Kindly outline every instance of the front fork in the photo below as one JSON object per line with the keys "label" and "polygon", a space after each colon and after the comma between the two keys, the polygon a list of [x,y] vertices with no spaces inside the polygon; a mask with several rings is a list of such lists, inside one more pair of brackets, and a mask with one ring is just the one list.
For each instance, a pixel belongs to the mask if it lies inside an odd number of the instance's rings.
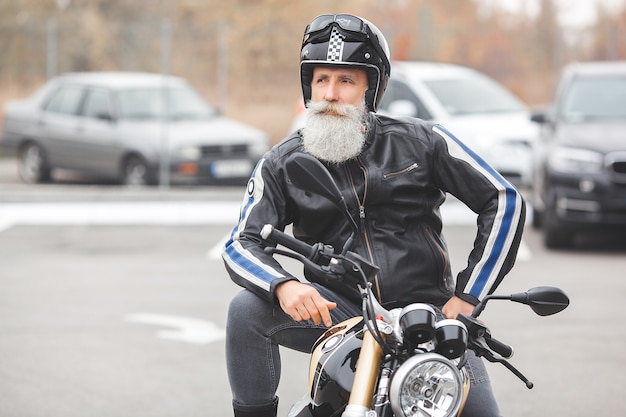
{"label": "front fork", "polygon": [[[366,329],[363,336],[363,340],[352,387],[348,403],[341,417],[365,417],[367,413],[371,408],[372,400],[378,379],[383,355],[383,350],[370,331]],[[381,337],[386,338],[384,332],[381,332]]]}
{"label": "front fork", "polygon": [[389,387],[392,374],[397,365],[397,359],[392,359],[385,365],[381,365],[380,376],[378,383],[376,395],[374,399],[373,409],[375,413],[374,415],[379,417],[392,416],[393,414],[389,400]]}

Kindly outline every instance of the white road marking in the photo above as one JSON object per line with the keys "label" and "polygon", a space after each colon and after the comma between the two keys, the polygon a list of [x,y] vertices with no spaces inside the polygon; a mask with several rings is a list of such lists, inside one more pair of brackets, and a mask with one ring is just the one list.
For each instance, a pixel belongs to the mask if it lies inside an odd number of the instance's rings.
{"label": "white road marking", "polygon": [[239,208],[239,203],[226,201],[220,202],[181,202],[169,201],[167,202],[79,202],[47,203],[12,203],[0,204],[0,225],[106,225],[113,224],[126,225],[130,224],[141,225],[149,224],[170,225],[199,224],[235,224],[238,218]]}
{"label": "white road marking", "polygon": [[[0,204],[0,228],[19,224],[36,225],[117,224],[216,224],[235,224],[239,216],[240,203],[232,201],[206,202],[183,202],[170,201],[166,202],[81,202],[37,203],[8,203]],[[445,224],[454,225],[468,225],[475,224],[476,215],[465,206],[457,201],[448,201],[441,208],[442,217]]]}
{"label": "white road marking", "polygon": [[[240,203],[235,201],[192,202],[169,201],[165,202],[90,202],[8,203],[0,204],[0,232],[19,225],[230,225],[234,226],[239,216]],[[441,213],[444,224],[453,226],[476,225],[476,214],[457,200],[448,200],[441,208]],[[228,235],[207,251],[207,259],[212,260],[220,259],[223,245],[228,238]],[[518,260],[529,260],[533,255],[523,241],[518,254]]]}
{"label": "white road marking", "polygon": [[230,232],[221,239],[211,248],[207,251],[206,258],[213,261],[222,259],[222,251],[225,244],[230,238]]}
{"label": "white road marking", "polygon": [[199,319],[181,316],[146,313],[136,313],[125,316],[125,320],[130,322],[161,326],[171,328],[170,330],[161,330],[157,332],[157,337],[164,339],[173,340],[194,344],[208,344],[220,341],[225,338],[225,330],[220,328],[215,324],[211,322]]}
{"label": "white road marking", "polygon": [[14,226],[14,222],[10,219],[5,219],[1,217],[0,218],[0,232],[9,229]]}

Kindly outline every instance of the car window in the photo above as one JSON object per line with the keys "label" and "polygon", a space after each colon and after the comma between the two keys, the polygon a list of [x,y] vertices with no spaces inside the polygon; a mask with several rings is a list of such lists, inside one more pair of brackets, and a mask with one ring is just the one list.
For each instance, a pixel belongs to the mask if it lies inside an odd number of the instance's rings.
{"label": "car window", "polygon": [[450,115],[465,115],[487,113],[499,113],[525,111],[524,105],[514,96],[496,83],[486,78],[480,77],[469,78],[428,80],[423,83],[430,89]]}
{"label": "car window", "polygon": [[68,86],[61,86],[55,91],[45,105],[44,110],[57,113],[66,114],[76,114],[78,111],[83,93],[83,88],[79,86],[72,85]]}
{"label": "car window", "polygon": [[200,119],[214,116],[216,112],[201,95],[191,88],[185,87],[178,87],[176,88],[170,88],[166,90],[162,88],[143,88],[124,90],[119,93],[119,97],[120,117],[127,119],[159,119],[167,116],[171,119]]}
{"label": "car window", "polygon": [[404,100],[409,101],[414,104],[417,109],[417,114],[413,116],[426,120],[432,119],[432,115],[427,110],[422,102],[405,83],[400,81],[391,79],[381,102],[381,109],[388,110],[393,102],[402,101]]}
{"label": "car window", "polygon": [[575,79],[568,90],[564,95],[561,115],[567,122],[580,122],[595,119],[626,119],[626,77],[608,76],[600,77],[587,77]]}
{"label": "car window", "polygon": [[101,89],[89,89],[85,101],[82,114],[87,117],[106,120],[111,120],[112,116],[109,94],[107,90]]}

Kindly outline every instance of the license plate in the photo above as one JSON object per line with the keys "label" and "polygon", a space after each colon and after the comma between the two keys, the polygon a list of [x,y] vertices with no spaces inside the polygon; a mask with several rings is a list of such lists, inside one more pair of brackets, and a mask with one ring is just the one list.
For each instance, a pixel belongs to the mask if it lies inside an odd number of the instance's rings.
{"label": "license plate", "polygon": [[213,177],[218,178],[244,177],[249,176],[252,170],[252,163],[247,160],[223,160],[219,161],[214,161],[211,165],[209,169],[210,172]]}

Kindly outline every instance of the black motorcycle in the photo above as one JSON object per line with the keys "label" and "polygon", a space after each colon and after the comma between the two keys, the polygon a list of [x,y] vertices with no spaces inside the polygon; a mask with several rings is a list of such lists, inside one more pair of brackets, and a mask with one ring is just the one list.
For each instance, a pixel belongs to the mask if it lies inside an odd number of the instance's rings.
{"label": "black motorcycle", "polygon": [[354,417],[453,417],[461,414],[470,389],[469,377],[464,367],[469,349],[490,362],[501,363],[532,388],[533,384],[507,361],[513,354],[513,348],[492,337],[490,330],[477,318],[489,300],[495,299],[510,300],[528,305],[540,316],[555,314],[569,306],[569,299],[562,290],[552,287],[539,287],[511,295],[489,295],[478,304],[470,316],[461,314],[455,319],[437,320],[436,310],[428,304],[416,303],[389,311],[380,305],[373,294],[370,284],[379,268],[349,249],[359,227],[348,211],[346,203],[330,174],[318,160],[306,154],[293,154],[286,165],[290,180],[298,188],[323,196],[333,202],[344,213],[355,231],[339,253],[324,243],[309,245],[266,224],[260,235],[269,242],[283,246],[290,250],[269,247],[265,250],[295,259],[329,280],[342,280],[358,287],[362,295],[362,316],[355,317],[331,327],[316,341],[311,354],[309,377],[310,392],[290,409],[288,417],[333,416]]}

